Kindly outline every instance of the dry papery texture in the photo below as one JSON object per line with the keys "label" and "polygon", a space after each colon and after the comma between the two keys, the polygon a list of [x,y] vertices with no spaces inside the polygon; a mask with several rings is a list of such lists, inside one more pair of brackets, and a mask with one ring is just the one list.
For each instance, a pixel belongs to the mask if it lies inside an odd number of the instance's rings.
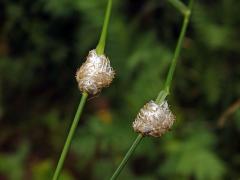
{"label": "dry papery texture", "polygon": [[86,60],[78,70],[77,69],[76,78],[80,91],[89,93],[90,94],[94,95],[100,92],[104,87],[108,87],[111,83],[115,75],[115,73],[112,67],[111,67],[109,59],[104,55],[99,55],[97,54],[95,49],[90,51],[86,59]]}
{"label": "dry papery texture", "polygon": [[175,117],[169,108],[167,101],[162,102],[160,105],[151,100],[151,101],[144,105],[144,107],[140,109],[140,111],[137,116],[134,122],[133,123],[133,127],[136,132],[140,133],[145,136],[150,136],[159,137],[166,133],[168,131],[169,131],[173,124],[175,120]]}

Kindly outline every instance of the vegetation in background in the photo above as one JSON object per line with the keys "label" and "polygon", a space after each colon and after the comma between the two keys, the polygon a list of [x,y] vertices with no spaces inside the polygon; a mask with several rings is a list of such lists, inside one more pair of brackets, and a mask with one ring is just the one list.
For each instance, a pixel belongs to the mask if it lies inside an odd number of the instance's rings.
{"label": "vegetation in background", "polygon": [[[66,127],[70,126],[70,119],[73,115],[79,99],[79,92],[74,77],[76,69],[83,61],[88,50],[95,47],[103,20],[106,0],[91,0],[87,1],[63,0],[12,1],[2,0],[0,4],[0,167],[0,179],[47,179],[52,176],[55,164],[67,132]],[[239,28],[240,18],[239,14],[240,2],[236,0],[222,0],[218,1],[196,1],[190,27],[188,31],[189,37],[185,38],[183,51],[174,81],[170,100],[174,111],[177,116],[177,121],[172,132],[160,139],[149,138],[144,141],[136,151],[136,154],[119,179],[138,179],[142,180],[169,179],[215,179],[236,179],[240,177],[240,156],[239,152],[240,128],[240,112],[239,108],[240,86],[240,65],[238,57],[240,56]],[[130,1],[125,0],[114,2],[113,13],[114,19],[111,23],[107,47],[107,51],[113,65],[116,69],[118,75],[111,87],[107,89],[98,97],[94,97],[88,101],[83,118],[73,142],[73,147],[61,178],[65,180],[80,179],[108,179],[111,174],[136,136],[131,127],[132,121],[141,106],[149,99],[153,99],[163,85],[163,80],[166,75],[178,35],[181,17],[167,1],[152,0],[148,1]]]}

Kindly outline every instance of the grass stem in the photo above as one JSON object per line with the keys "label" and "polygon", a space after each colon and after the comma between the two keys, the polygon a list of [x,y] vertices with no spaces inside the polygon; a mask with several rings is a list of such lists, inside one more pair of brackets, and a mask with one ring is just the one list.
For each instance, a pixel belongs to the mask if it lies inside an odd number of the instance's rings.
{"label": "grass stem", "polygon": [[100,54],[104,54],[106,40],[108,27],[109,22],[111,13],[112,5],[112,0],[108,0],[107,8],[106,11],[105,15],[104,22],[100,38],[97,46],[96,49],[97,54],[102,55]]}
{"label": "grass stem", "polygon": [[192,8],[193,0],[190,0],[190,2],[188,8],[188,13],[185,13],[182,27],[181,28],[180,35],[178,39],[177,45],[175,49],[173,57],[170,68],[168,72],[167,78],[165,82],[163,90],[160,91],[157,98],[156,103],[161,103],[161,97],[163,97],[163,93],[165,97],[164,98],[169,95],[171,85],[173,77],[177,63],[178,57],[179,59],[180,52],[182,48],[182,46],[186,32],[187,27],[189,23],[189,20],[191,13]]}
{"label": "grass stem", "polygon": [[184,15],[186,15],[188,11],[188,7],[183,3],[179,0],[167,0],[175,7]]}
{"label": "grass stem", "polygon": [[[62,170],[64,162],[68,153],[73,137],[74,134],[79,121],[85,104],[87,99],[88,95],[87,93],[83,92],[82,97],[79,104],[77,111],[72,124],[66,140],[61,154],[52,180],[58,180],[60,174]],[[96,50],[98,55],[104,54],[105,45],[106,41],[107,33],[108,26],[111,13],[112,4],[112,0],[108,0],[107,8],[104,21],[102,30],[98,45],[97,44]]]}
{"label": "grass stem", "polygon": [[123,159],[114,173],[111,178],[111,180],[113,180],[117,179],[117,178],[124,167],[127,163],[130,157],[133,153],[135,150],[137,146],[141,141],[143,138],[144,137],[140,134],[139,134],[133,143],[132,146],[131,146]]}
{"label": "grass stem", "polygon": [[53,177],[53,180],[58,180],[60,173],[63,167],[64,162],[65,160],[70,147],[73,137],[74,134],[79,121],[84,107],[85,103],[87,99],[88,95],[87,93],[83,93],[81,99],[76,113],[72,124],[66,140],[61,154]]}

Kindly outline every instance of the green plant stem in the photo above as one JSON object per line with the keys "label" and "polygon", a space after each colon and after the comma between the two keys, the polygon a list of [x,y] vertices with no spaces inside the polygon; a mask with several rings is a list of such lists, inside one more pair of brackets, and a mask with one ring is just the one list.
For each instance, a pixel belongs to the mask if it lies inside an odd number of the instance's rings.
{"label": "green plant stem", "polygon": [[184,15],[188,12],[188,7],[183,3],[179,0],[167,0],[175,7]]}
{"label": "green plant stem", "polygon": [[111,180],[113,180],[117,179],[117,178],[124,167],[127,163],[130,157],[133,153],[135,150],[137,146],[141,141],[143,138],[144,137],[140,134],[139,134],[133,143],[132,146],[131,146],[123,159],[114,173],[111,178]]}
{"label": "green plant stem", "polygon": [[72,124],[66,140],[61,154],[53,177],[53,180],[58,180],[60,174],[63,167],[64,162],[67,154],[69,150],[73,137],[75,131],[81,116],[85,103],[87,99],[88,95],[87,93],[83,93],[81,99],[76,113]]}
{"label": "green plant stem", "polygon": [[180,35],[178,40],[177,45],[175,49],[173,57],[170,68],[168,73],[167,78],[165,82],[163,90],[159,92],[159,94],[156,100],[156,103],[161,103],[162,101],[163,93],[165,97],[164,98],[169,95],[171,85],[173,77],[176,68],[178,57],[179,59],[180,52],[182,48],[183,41],[186,33],[187,26],[188,26],[191,13],[192,10],[193,0],[190,0],[190,2],[188,8],[187,13],[185,13],[182,27],[181,28]]}
{"label": "green plant stem", "polygon": [[112,5],[112,0],[108,0],[107,8],[106,10],[104,22],[101,34],[98,45],[97,44],[96,50],[97,54],[102,55],[100,54],[104,54],[106,40],[108,27],[109,22],[111,13]]}
{"label": "green plant stem", "polygon": [[[163,90],[160,91],[157,97],[156,102],[156,103],[161,104],[167,96],[169,93],[170,88],[173,76],[176,66],[178,57],[179,57],[180,52],[183,41],[189,21],[190,15],[192,10],[193,0],[190,0],[189,6],[188,7],[186,13],[184,13],[184,18],[183,23],[180,34],[177,44],[174,54],[173,58],[165,83]],[[119,175],[131,156],[134,152],[134,151],[140,143],[143,138],[143,135],[139,134],[128,151],[111,178],[111,180],[116,180]],[[178,2],[175,0],[170,0],[173,1]]]}
{"label": "green plant stem", "polygon": [[[87,93],[83,92],[82,97],[81,99],[76,113],[72,124],[66,140],[61,154],[52,180],[58,180],[60,174],[65,160],[71,144],[73,137],[74,134],[79,121],[85,104],[87,99],[88,95]],[[112,0],[108,0],[107,8],[104,21],[102,30],[99,42],[96,48],[97,54],[102,55],[100,54],[104,54],[105,45],[106,41],[107,33],[108,26],[111,13],[112,4]]]}

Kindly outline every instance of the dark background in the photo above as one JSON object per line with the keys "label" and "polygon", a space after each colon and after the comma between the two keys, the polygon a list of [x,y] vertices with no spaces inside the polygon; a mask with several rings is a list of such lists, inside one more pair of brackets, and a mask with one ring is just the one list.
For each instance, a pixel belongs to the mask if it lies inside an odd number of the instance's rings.
{"label": "dark background", "polygon": [[[74,77],[76,71],[90,50],[96,47],[100,33],[107,0],[0,0],[0,7],[0,180],[6,180],[43,180],[51,179],[58,158],[81,95]],[[203,180],[240,179],[240,73],[240,0],[196,0],[193,14],[177,67],[168,101],[177,119],[172,131],[161,138],[145,138],[118,179],[155,180],[159,179],[180,180],[192,179]],[[99,95],[88,100],[64,168],[61,179],[67,180],[80,179],[108,179],[137,135],[132,129],[131,124],[140,108],[151,99],[155,99],[164,82],[173,55],[182,21],[180,13],[166,0],[114,0],[108,36],[106,51],[117,74],[113,84]]]}

